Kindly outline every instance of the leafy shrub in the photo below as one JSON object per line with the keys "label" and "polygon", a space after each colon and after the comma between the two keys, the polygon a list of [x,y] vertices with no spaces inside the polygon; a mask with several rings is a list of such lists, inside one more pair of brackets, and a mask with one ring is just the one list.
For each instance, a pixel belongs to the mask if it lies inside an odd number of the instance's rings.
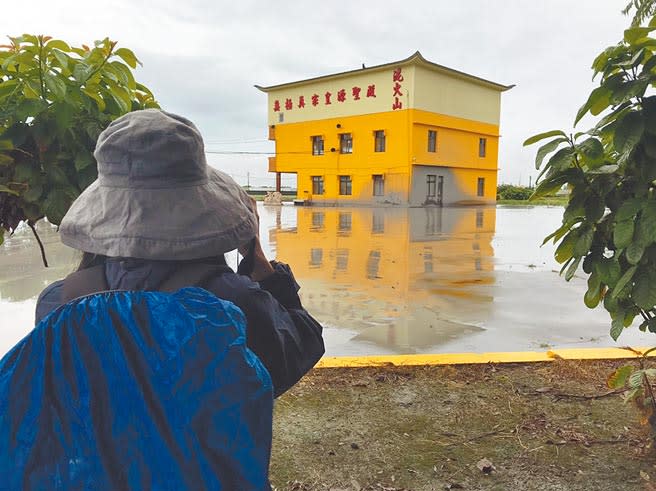
{"label": "leafy shrub", "polygon": [[0,46],[0,245],[6,232],[12,233],[21,221],[25,221],[36,234],[34,224],[43,217],[58,225],[72,202],[98,175],[93,153],[98,135],[113,119],[133,110],[158,106],[151,92],[144,86],[135,81],[132,71],[139,62],[130,49],[116,47],[116,43],[107,39],[96,41],[94,47],[72,47],[63,41],[48,37],[26,35],[10,38],[11,44]]}
{"label": "leafy shrub", "polygon": [[507,184],[502,184],[497,187],[497,200],[528,200],[533,192],[533,188],[518,186]]}

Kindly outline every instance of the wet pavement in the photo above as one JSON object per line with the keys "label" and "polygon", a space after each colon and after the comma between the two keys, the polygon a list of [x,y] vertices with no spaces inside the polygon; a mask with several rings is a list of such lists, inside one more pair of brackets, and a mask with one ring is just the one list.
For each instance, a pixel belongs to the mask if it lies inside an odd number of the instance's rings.
{"label": "wet pavement", "polygon": [[[263,246],[269,257],[290,263],[302,288],[300,293],[305,307],[326,326],[325,335],[328,355],[390,354],[544,350],[552,348],[631,346],[650,346],[656,339],[633,328],[624,332],[616,344],[608,335],[610,320],[604,309],[588,310],[582,301],[587,281],[580,275],[568,283],[558,276],[559,265],[554,261],[552,244],[539,248],[543,238],[558,226],[563,212],[561,207],[373,208],[260,207]],[[42,222],[37,230],[44,241],[51,268],[44,268],[32,232],[25,227],[5,242],[0,253],[0,354],[4,353],[32,328],[37,295],[46,285],[73,270],[81,255],[61,244],[55,228]],[[226,257],[233,268],[237,259],[233,252]]]}

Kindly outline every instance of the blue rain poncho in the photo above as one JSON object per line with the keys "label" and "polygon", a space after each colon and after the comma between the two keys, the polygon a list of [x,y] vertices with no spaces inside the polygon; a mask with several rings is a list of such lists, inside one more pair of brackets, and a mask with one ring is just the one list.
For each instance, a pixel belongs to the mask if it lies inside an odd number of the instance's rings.
{"label": "blue rain poncho", "polygon": [[245,346],[245,319],[239,308],[199,288],[186,288],[174,293],[122,291],[98,293],[66,304],[48,315],[0,361],[0,490],[230,490],[269,490],[268,473],[272,425],[272,386],[269,374],[254,354]]}

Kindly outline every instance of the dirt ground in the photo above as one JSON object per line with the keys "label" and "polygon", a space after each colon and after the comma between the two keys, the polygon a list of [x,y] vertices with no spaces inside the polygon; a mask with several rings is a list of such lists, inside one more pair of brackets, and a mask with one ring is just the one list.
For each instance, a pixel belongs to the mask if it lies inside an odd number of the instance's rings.
{"label": "dirt ground", "polygon": [[624,403],[620,394],[610,394],[605,382],[613,368],[629,362],[585,362],[558,360],[550,363],[403,368],[317,369],[276,402],[271,477],[274,489],[295,491],[318,490],[406,491],[463,489],[468,490],[656,490],[656,458],[650,444],[649,429],[635,405]]}

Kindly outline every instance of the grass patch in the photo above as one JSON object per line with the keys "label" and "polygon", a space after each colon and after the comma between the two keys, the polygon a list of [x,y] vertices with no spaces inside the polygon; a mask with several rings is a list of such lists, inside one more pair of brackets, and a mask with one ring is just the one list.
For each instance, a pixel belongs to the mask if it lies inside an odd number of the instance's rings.
{"label": "grass patch", "polygon": [[535,200],[531,201],[527,200],[497,200],[497,205],[525,206],[567,206],[569,198],[568,196],[555,196],[551,197],[547,197],[539,198]]}
{"label": "grass patch", "polygon": [[[568,396],[606,393],[605,380],[609,372],[621,362],[575,362],[558,360],[550,363],[401,368],[335,369],[316,369],[292,390],[277,401],[275,409],[271,479],[276,490],[386,490],[390,491],[460,489],[590,490],[643,490],[646,483],[643,472],[656,479],[656,470],[650,461],[648,432],[634,406],[625,404],[618,394],[593,400]],[[480,471],[476,463],[485,458],[492,462],[496,470],[489,474]]]}

